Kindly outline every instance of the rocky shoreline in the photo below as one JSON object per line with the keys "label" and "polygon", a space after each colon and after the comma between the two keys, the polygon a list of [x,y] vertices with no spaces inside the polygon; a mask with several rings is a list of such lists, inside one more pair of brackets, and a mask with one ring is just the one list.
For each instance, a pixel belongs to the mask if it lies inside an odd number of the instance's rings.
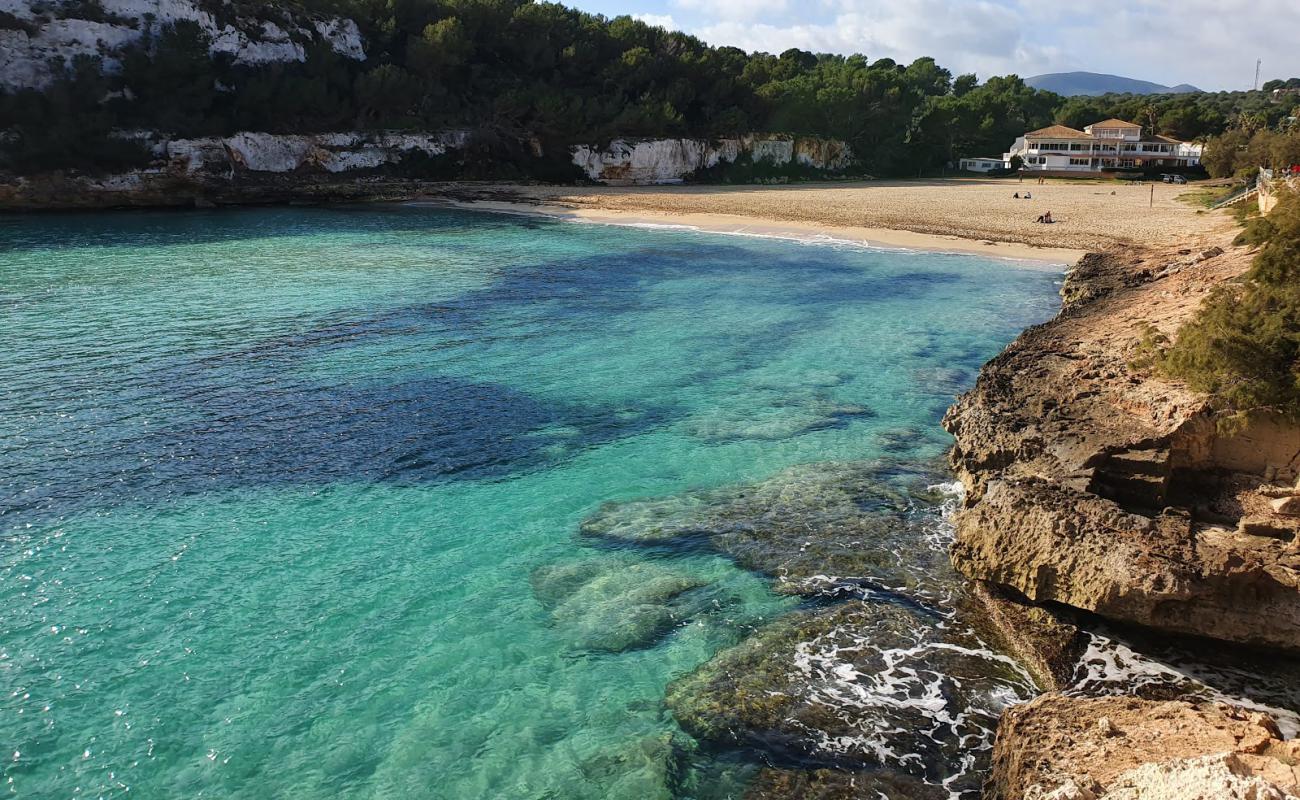
{"label": "rocky shoreline", "polygon": [[1210,236],[1187,247],[1089,255],[1071,272],[1062,290],[1063,310],[1053,321],[1028,330],[982,370],[976,385],[951,408],[943,423],[956,438],[950,464],[967,489],[951,553],[954,567],[978,583],[989,617],[1003,632],[1004,645],[1028,665],[1047,694],[1003,714],[985,795],[996,800],[1199,797],[1284,798],[1300,792],[1295,742],[1283,740],[1271,716],[1189,698],[1092,697],[1071,683],[1082,654],[1076,616],[1080,612],[1166,634],[1201,637],[1289,664],[1300,647],[1300,518],[1289,513],[1300,467],[1300,431],[1278,419],[1254,416],[1244,428],[1224,429],[1203,398],[1142,368],[1143,356],[1154,333],[1172,335],[1210,289],[1245,272],[1251,255]]}

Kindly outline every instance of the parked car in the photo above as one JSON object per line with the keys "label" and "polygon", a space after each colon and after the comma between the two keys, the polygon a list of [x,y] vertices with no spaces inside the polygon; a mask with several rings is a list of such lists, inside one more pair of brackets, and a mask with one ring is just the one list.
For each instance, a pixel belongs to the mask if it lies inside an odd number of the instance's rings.
{"label": "parked car", "polygon": [[1162,177],[1163,182],[1169,184],[1186,184],[1187,180],[1185,176],[1174,174],[1164,174]]}

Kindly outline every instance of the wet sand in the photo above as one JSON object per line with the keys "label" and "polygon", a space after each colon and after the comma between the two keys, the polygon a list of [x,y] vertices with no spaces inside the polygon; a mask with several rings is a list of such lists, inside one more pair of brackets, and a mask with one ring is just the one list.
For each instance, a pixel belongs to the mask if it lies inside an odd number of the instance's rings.
{"label": "wet sand", "polygon": [[1074,264],[1087,251],[1078,249],[1040,247],[1012,242],[1000,242],[882,228],[827,225],[818,223],[775,221],[735,214],[640,212],[501,201],[461,201],[452,203],[460,208],[503,213],[539,214],[575,222],[648,227],[672,227],[716,233],[793,239],[803,241],[843,241],[888,248],[974,254],[1054,265]]}

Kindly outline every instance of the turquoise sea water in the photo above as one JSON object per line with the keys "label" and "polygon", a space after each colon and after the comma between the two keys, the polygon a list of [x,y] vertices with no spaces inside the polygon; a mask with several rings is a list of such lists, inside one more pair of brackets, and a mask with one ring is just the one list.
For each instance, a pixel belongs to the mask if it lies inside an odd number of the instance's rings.
{"label": "turquoise sea water", "polygon": [[[664,686],[771,619],[807,603],[709,548],[622,548],[582,539],[577,528],[601,503],[767,480],[791,465],[876,458],[938,459],[949,442],[937,423],[954,395],[1026,325],[1047,319],[1058,305],[1056,271],[967,256],[567,223],[416,207],[372,207],[0,218],[0,740],[0,765],[9,792],[20,797],[557,798],[738,797],[761,758],[697,746],[663,707]],[[592,592],[555,609],[533,590],[537,571],[594,560],[618,579],[661,567],[689,577],[691,599],[644,629],[621,630],[619,606]],[[664,767],[660,743],[671,742],[673,766]]]}

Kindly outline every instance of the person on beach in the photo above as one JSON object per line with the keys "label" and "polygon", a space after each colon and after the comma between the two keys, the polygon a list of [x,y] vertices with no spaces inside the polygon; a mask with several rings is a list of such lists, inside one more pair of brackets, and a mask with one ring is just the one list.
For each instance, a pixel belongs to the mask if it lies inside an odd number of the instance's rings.
{"label": "person on beach", "polygon": [[1013,194],[1013,199],[1020,199],[1020,195],[1019,192],[1017,192]]}
{"label": "person on beach", "polygon": [[1053,224],[1052,216],[1050,210],[1041,215],[1037,218],[1036,223],[1049,224]]}
{"label": "person on beach", "polygon": [[1032,199],[1032,195],[1028,190],[1025,194],[1023,199],[1027,200]]}

